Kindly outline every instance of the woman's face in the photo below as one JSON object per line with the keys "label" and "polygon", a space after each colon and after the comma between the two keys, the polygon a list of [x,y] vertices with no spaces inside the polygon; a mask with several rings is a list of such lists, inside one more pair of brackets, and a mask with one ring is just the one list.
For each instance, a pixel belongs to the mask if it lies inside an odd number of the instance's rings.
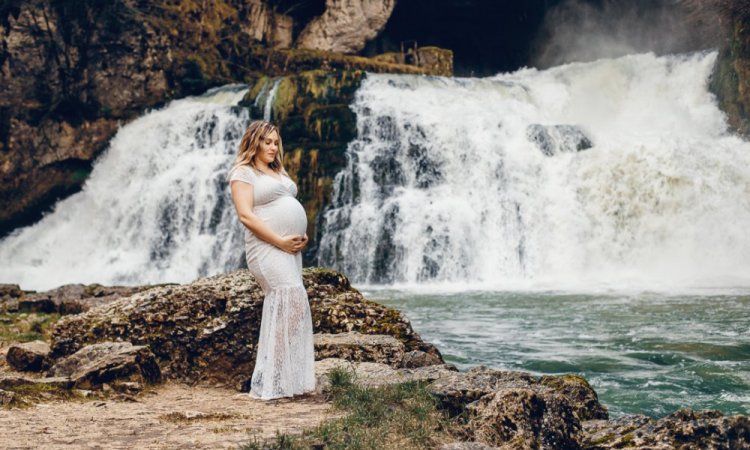
{"label": "woman's face", "polygon": [[275,158],[278,151],[279,139],[277,132],[273,130],[261,139],[259,149],[255,156],[267,165],[274,161]]}

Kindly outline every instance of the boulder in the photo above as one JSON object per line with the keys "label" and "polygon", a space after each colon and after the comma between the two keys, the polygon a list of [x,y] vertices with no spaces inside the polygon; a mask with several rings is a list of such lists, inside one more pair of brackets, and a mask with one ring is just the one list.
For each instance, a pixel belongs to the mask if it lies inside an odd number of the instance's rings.
{"label": "boulder", "polygon": [[575,407],[576,412],[580,420],[601,419],[607,419],[608,415],[607,409],[599,403],[597,394],[585,378],[574,374],[564,374],[566,375],[544,376],[538,377],[538,383],[564,395]]}
{"label": "boulder", "polygon": [[548,376],[538,377],[525,372],[505,371],[484,366],[476,366],[465,372],[457,372],[438,379],[431,385],[431,390],[440,399],[442,406],[453,415],[459,414],[471,403],[485,396],[502,390],[529,389],[543,396],[550,392],[560,395],[569,404],[579,420],[586,418],[597,418],[606,419],[608,415],[606,408],[598,402],[598,395],[583,378],[575,375]]}
{"label": "boulder", "polygon": [[442,360],[434,354],[428,353],[418,350],[413,350],[405,353],[402,363],[402,367],[407,368],[414,368],[435,365],[443,364]]}
{"label": "boulder", "polygon": [[12,345],[8,350],[6,356],[6,360],[10,366],[19,371],[42,371],[47,369],[50,364],[49,358],[50,352],[50,345],[43,341],[39,340],[36,341]]}
{"label": "boulder", "polygon": [[577,152],[591,148],[593,144],[580,127],[571,125],[554,125],[548,126],[537,124],[532,124],[527,127],[527,138],[536,145],[545,156],[553,156],[556,154],[566,152]]}
{"label": "boulder", "polygon": [[502,388],[468,405],[469,419],[467,427],[472,433],[476,440],[490,444],[519,450],[552,449],[580,449],[581,422],[575,413],[570,401],[561,393],[546,389],[520,388]]}
{"label": "boulder", "polygon": [[741,415],[727,416],[717,410],[694,411],[690,409],[681,409],[658,420],[640,415],[625,416],[611,421],[595,420],[584,422],[583,427],[584,437],[583,441],[585,448],[598,450],[611,449],[634,449],[647,448],[656,450],[677,449],[708,449],[715,450],[750,449],[750,418]]}
{"label": "boulder", "polygon": [[18,298],[24,295],[24,291],[16,284],[0,284],[0,311],[13,312],[17,311],[18,307]]}
{"label": "boulder", "polygon": [[466,405],[477,400],[485,395],[492,393],[500,387],[516,387],[520,388],[527,387],[534,382],[534,377],[527,373],[502,371],[481,366],[476,366],[465,372],[457,372],[436,380],[431,387],[432,392],[439,398],[442,407],[452,415],[458,415],[464,410]]}
{"label": "boulder", "polygon": [[99,387],[114,380],[135,382],[156,383],[161,380],[161,372],[153,354],[146,346],[135,346],[128,342],[104,342],[84,347],[75,353],[56,362],[49,371],[49,376],[69,378],[75,387],[81,389],[90,389]]}
{"label": "boulder", "polygon": [[404,345],[394,337],[387,335],[369,335],[356,332],[347,332],[335,334],[315,333],[314,340],[316,359],[333,358],[341,358],[349,361],[382,363],[395,367],[401,366],[404,356]]}
{"label": "boulder", "polygon": [[[52,331],[52,348],[54,357],[70,355],[87,345],[103,341],[127,340],[135,345],[147,345],[156,356],[165,377],[190,382],[217,382],[233,384],[241,390],[247,390],[254,367],[262,312],[263,292],[248,270],[239,270],[231,273],[202,278],[188,284],[156,287],[73,316],[66,316],[56,323]],[[400,311],[366,300],[340,272],[318,268],[304,268],[303,279],[309,297],[314,331],[321,333],[340,333],[355,331],[365,334],[390,335],[403,343],[405,351],[418,350],[435,355],[442,361],[442,357],[435,347],[423,341],[413,330],[409,321]]]}

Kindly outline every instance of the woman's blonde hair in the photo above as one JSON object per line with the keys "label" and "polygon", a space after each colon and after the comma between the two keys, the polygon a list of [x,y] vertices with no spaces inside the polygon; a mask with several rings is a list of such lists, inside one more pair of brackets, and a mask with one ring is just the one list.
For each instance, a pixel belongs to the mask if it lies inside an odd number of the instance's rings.
{"label": "woman's blonde hair", "polygon": [[275,172],[286,174],[285,170],[282,163],[283,159],[283,147],[281,135],[277,126],[265,120],[255,120],[249,124],[241,140],[236,158],[234,164],[230,170],[230,173],[238,167],[242,165],[248,165],[258,172],[255,162],[255,156],[260,147],[261,140],[265,137],[275,130],[279,138],[278,151],[273,161],[267,165]]}

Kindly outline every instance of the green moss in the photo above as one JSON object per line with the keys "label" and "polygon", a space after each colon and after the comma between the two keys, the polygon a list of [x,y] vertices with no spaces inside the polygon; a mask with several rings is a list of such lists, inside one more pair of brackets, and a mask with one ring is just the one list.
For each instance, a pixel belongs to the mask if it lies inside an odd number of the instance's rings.
{"label": "green moss", "polygon": [[612,433],[608,433],[595,440],[588,442],[592,445],[599,445],[610,442],[617,437],[613,434]]}
{"label": "green moss", "polygon": [[631,432],[624,435],[618,444],[618,447],[623,448],[621,447],[626,446],[632,444],[635,439],[635,434]]}

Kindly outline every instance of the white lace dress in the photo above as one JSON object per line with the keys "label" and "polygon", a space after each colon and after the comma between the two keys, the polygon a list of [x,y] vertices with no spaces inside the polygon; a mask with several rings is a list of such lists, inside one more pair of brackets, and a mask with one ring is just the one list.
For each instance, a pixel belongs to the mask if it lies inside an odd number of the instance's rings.
{"label": "white lace dress", "polygon": [[[301,394],[315,390],[313,329],[308,297],[302,281],[302,264],[301,253],[291,254],[259,238],[245,227],[245,250],[248,268],[258,281],[265,294],[255,367],[252,375],[250,394],[252,398],[264,400]],[[307,226],[307,219],[303,206],[296,200],[297,186],[290,178],[280,175],[281,180],[260,172],[256,172],[248,166],[240,166],[230,173],[229,181],[238,180],[254,186],[254,201],[253,212],[279,235],[304,234]]]}

